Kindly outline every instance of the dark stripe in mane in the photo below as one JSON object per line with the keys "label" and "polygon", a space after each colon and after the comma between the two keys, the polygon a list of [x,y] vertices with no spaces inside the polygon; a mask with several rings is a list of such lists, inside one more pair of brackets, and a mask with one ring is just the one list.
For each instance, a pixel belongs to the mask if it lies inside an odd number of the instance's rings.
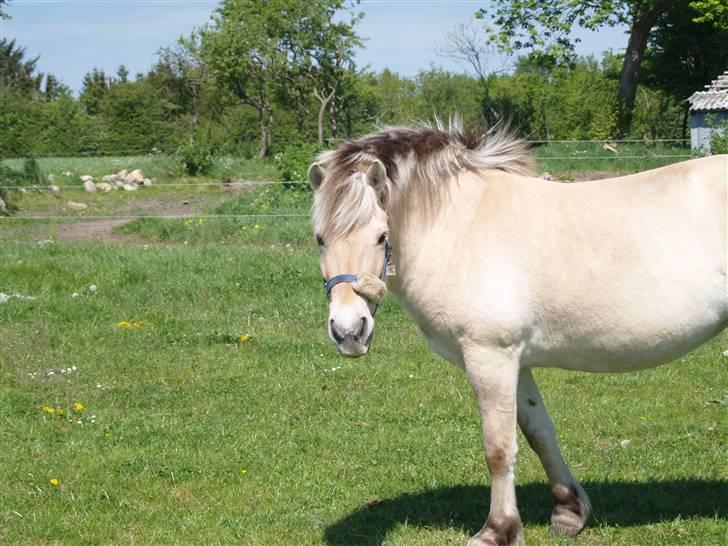
{"label": "dark stripe in mane", "polygon": [[396,183],[398,172],[396,158],[405,158],[412,152],[418,162],[425,159],[451,145],[455,145],[470,150],[477,150],[483,143],[486,135],[468,131],[458,130],[447,131],[430,127],[418,128],[388,128],[355,140],[347,140],[332,154],[329,160],[334,170],[333,175],[346,178],[356,170],[363,154],[379,159],[385,165],[389,179]]}

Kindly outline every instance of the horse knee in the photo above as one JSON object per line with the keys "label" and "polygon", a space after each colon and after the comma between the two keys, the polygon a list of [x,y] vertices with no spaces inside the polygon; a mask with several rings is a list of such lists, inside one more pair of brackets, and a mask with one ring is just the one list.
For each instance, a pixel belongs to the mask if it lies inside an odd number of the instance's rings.
{"label": "horse knee", "polygon": [[486,440],[486,460],[490,473],[499,475],[511,471],[516,457],[516,450],[515,446],[508,446],[500,444],[488,442]]}

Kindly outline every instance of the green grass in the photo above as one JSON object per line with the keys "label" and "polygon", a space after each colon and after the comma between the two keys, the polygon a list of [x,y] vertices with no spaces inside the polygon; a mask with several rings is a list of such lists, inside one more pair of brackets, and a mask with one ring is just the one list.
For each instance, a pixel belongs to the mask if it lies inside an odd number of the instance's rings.
{"label": "green grass", "polygon": [[[118,232],[136,235],[141,238],[161,242],[216,243],[232,243],[254,245],[275,245],[281,243],[285,245],[304,245],[312,241],[309,213],[311,207],[312,195],[311,191],[286,189],[279,185],[261,187],[244,193],[213,208],[196,219],[140,219],[119,228]],[[239,216],[234,219],[228,216]]]}
{"label": "green grass", "polygon": [[689,159],[692,151],[688,148],[676,146],[666,143],[621,143],[616,145],[617,153],[603,148],[603,142],[558,142],[545,145],[535,145],[532,149],[540,173],[546,171],[558,178],[569,179],[582,172],[592,172],[620,174],[628,174],[665,166],[672,163]]}

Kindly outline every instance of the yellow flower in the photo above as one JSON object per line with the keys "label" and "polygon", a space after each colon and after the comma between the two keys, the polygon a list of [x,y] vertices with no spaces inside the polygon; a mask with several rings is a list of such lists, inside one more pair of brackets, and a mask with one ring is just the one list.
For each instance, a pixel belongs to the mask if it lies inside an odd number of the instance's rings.
{"label": "yellow flower", "polygon": [[64,415],[64,411],[63,408],[59,407],[56,407],[55,412],[56,413],[60,416],[62,416]]}
{"label": "yellow flower", "polygon": [[247,475],[248,471],[247,469],[243,468],[241,470],[240,468],[240,473],[241,477],[243,477]]}
{"label": "yellow flower", "polygon": [[55,413],[55,409],[47,405],[44,405],[41,410],[50,415],[51,415]]}
{"label": "yellow flower", "polygon": [[121,328],[128,329],[133,329],[140,328],[144,325],[144,321],[128,321],[124,320],[117,323],[116,322],[116,326]]}
{"label": "yellow flower", "polygon": [[79,402],[75,402],[73,405],[74,410],[79,413],[80,413],[84,411],[84,405]]}
{"label": "yellow flower", "polygon": [[254,227],[254,229],[259,229],[262,227],[258,224],[255,224]]}
{"label": "yellow flower", "polygon": [[250,337],[247,335],[241,335],[239,338],[239,339],[241,343],[245,343],[249,341]]}
{"label": "yellow flower", "polygon": [[183,223],[185,223],[185,225],[190,225],[194,223],[194,220],[187,220]]}
{"label": "yellow flower", "polygon": [[53,478],[49,480],[49,481],[52,486],[58,486],[60,482],[59,481],[58,479],[54,478]]}

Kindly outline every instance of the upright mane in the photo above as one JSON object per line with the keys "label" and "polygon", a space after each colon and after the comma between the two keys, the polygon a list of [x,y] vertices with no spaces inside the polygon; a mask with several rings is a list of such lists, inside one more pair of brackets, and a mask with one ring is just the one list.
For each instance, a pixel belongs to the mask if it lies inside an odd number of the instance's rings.
{"label": "upright mane", "polygon": [[376,158],[384,164],[390,184],[387,189],[390,198],[396,200],[398,196],[415,184],[432,197],[438,195],[442,187],[439,183],[465,171],[478,172],[495,169],[511,173],[527,175],[533,173],[533,162],[527,146],[505,127],[478,133],[465,131],[461,122],[455,118],[446,126],[439,119],[433,124],[423,124],[417,127],[387,127],[358,139],[345,141],[338,149],[320,153],[316,160],[325,166],[326,172],[325,180],[315,197],[313,221],[316,232],[342,235],[371,218],[378,205],[371,192],[367,191],[363,173]]}

